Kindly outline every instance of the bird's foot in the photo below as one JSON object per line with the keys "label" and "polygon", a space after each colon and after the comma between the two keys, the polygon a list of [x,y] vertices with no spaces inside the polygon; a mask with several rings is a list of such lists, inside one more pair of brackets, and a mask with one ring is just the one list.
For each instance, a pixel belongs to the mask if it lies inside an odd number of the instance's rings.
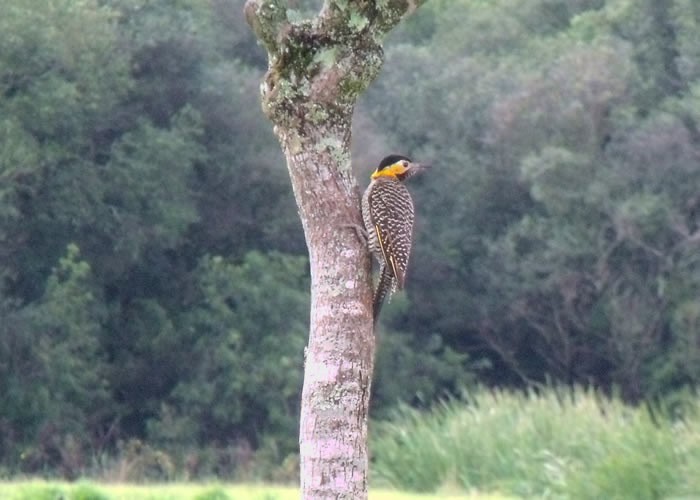
{"label": "bird's foot", "polygon": [[344,224],[340,227],[353,229],[358,238],[362,244],[367,245],[368,243],[368,234],[365,228],[357,224]]}

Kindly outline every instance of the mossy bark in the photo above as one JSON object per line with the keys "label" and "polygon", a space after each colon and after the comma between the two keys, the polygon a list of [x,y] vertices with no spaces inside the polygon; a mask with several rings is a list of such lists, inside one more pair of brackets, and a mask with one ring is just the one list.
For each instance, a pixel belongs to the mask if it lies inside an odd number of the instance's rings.
{"label": "mossy bark", "polygon": [[349,226],[362,224],[358,185],[351,171],[350,150],[352,113],[357,97],[378,74],[383,60],[381,40],[385,33],[416,7],[417,3],[404,0],[327,0],[317,17],[292,23],[287,17],[285,1],[281,0],[248,0],[245,9],[246,19],[269,53],[269,68],[261,87],[263,110],[272,122],[284,152],[309,251],[311,272],[311,313],[310,336],[306,352],[300,433],[301,486],[303,498],[326,499],[367,499],[368,462],[367,445],[367,422],[375,345],[372,328],[370,257],[365,246]]}

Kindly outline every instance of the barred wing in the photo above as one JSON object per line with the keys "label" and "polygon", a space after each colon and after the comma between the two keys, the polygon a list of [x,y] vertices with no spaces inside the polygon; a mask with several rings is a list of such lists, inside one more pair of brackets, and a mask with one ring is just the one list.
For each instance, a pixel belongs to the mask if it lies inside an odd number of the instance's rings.
{"label": "barred wing", "polygon": [[387,179],[378,181],[377,186],[372,191],[369,198],[371,221],[377,236],[378,242],[387,266],[391,271],[396,280],[399,289],[403,288],[411,250],[411,242],[414,219],[414,209],[411,197],[405,186],[400,181]]}

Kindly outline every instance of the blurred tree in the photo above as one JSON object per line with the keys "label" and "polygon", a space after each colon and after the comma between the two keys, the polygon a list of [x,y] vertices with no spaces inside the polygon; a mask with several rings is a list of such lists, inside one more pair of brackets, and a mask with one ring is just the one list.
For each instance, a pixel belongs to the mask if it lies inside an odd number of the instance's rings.
{"label": "blurred tree", "polygon": [[302,361],[307,329],[308,293],[307,265],[304,258],[272,254],[248,253],[241,264],[234,264],[219,257],[204,257],[196,270],[197,289],[191,303],[183,309],[181,327],[174,335],[188,356],[181,360],[179,381],[167,399],[159,420],[151,423],[150,436],[168,444],[204,445],[208,443],[247,441],[256,448],[265,434],[272,433],[280,438],[284,454],[292,453],[296,447],[296,438],[302,377]]}
{"label": "blurred tree", "polygon": [[250,106],[250,94],[258,92],[260,72],[235,61],[222,60],[207,66],[202,77],[202,87],[194,102],[202,117],[205,127],[203,141],[209,155],[209,161],[198,164],[194,187],[199,195],[197,199],[202,221],[193,227],[189,237],[203,247],[224,255],[234,254],[240,257],[247,251],[254,248],[265,251],[274,250],[298,254],[305,253],[305,245],[282,155],[259,107]]}
{"label": "blurred tree", "polygon": [[[388,48],[387,57],[391,62],[360,108],[383,126],[389,143],[403,145],[438,164],[446,182],[419,187],[417,204],[421,207],[412,279],[408,292],[410,305],[390,322],[418,340],[433,331],[458,352],[493,357],[495,381],[508,381],[508,371],[527,381],[552,376],[565,381],[579,380],[621,385],[631,399],[667,386],[653,374],[661,355],[674,345],[669,335],[669,304],[659,295],[658,282],[667,286],[668,260],[674,261],[679,241],[687,241],[692,229],[674,236],[671,221],[688,219],[693,203],[677,189],[691,184],[698,130],[688,104],[678,105],[678,95],[687,95],[697,53],[691,48],[698,14],[687,2],[611,2],[533,2],[523,9],[513,9],[509,2],[451,2],[449,17],[442,5],[433,3],[394,35],[399,43]],[[663,380],[688,380],[688,371],[665,363]],[[650,127],[656,131],[637,136],[637,131]],[[672,118],[658,107],[674,108]],[[420,46],[412,43],[413,34],[420,34]],[[655,153],[639,153],[658,145]],[[639,116],[654,116],[640,123]]]}
{"label": "blurred tree", "polygon": [[4,308],[0,339],[0,384],[3,395],[0,413],[5,433],[2,459],[16,461],[18,445],[26,445],[21,454],[22,468],[29,472],[36,472],[47,467],[62,467],[65,475],[75,476],[87,465],[89,449],[97,445],[111,412],[106,375],[106,360],[99,346],[99,335],[105,311],[93,282],[89,264],[82,260],[77,246],[70,243],[66,253],[48,279],[44,293],[36,303],[12,312]]}
{"label": "blurred tree", "polygon": [[687,82],[696,82],[700,77],[700,5],[692,0],[675,0],[671,6],[671,14],[672,22],[675,28],[675,38],[677,45],[678,56],[676,62],[681,77]]}
{"label": "blurred tree", "polygon": [[100,210],[101,227],[83,228],[88,234],[80,235],[91,243],[90,248],[97,255],[111,254],[109,261],[100,259],[102,277],[115,279],[135,264],[140,262],[146,249],[155,247],[162,250],[176,248],[183,238],[190,225],[198,219],[194,196],[190,185],[194,172],[194,165],[204,157],[205,153],[198,140],[202,133],[201,122],[198,113],[190,108],[185,108],[171,119],[172,123],[167,129],[157,128],[147,122],[140,123],[113,143],[110,153],[110,160],[100,172],[102,187]]}
{"label": "blurred tree", "polygon": [[693,314],[684,304],[696,294],[697,275],[687,267],[688,257],[694,262],[695,236],[693,179],[698,176],[697,160],[699,144],[687,126],[689,105],[678,106],[674,98],[641,124],[622,129],[618,123],[629,123],[623,114],[613,128],[619,135],[597,155],[550,147],[522,159],[521,174],[539,208],[521,219],[505,236],[492,242],[489,260],[479,262],[484,277],[493,289],[486,294],[500,304],[485,314],[485,336],[512,366],[517,366],[525,378],[543,374],[542,363],[550,375],[569,381],[586,380],[618,385],[629,399],[662,393],[683,382],[698,383],[696,371],[674,364],[668,354],[682,348],[692,360],[697,354],[693,331],[679,331],[676,307]]}
{"label": "blurred tree", "polygon": [[117,49],[113,10],[91,1],[81,2],[59,1],[46,5],[40,2],[22,2],[11,0],[4,4],[0,28],[4,34],[0,47],[0,114],[3,118],[0,130],[0,172],[3,206],[0,231],[2,264],[6,271],[4,287],[23,301],[36,299],[42,291],[44,281],[65,245],[74,238],[76,228],[95,223],[94,206],[101,189],[93,163],[100,149],[95,133],[107,123],[115,105],[128,89],[128,58]]}

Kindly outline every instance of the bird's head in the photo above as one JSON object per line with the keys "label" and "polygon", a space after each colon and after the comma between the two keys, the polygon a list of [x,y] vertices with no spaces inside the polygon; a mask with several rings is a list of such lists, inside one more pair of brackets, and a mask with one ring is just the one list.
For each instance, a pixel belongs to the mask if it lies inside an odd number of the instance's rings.
{"label": "bird's head", "polygon": [[382,160],[377,168],[371,175],[371,179],[374,180],[383,177],[391,178],[403,181],[429,167],[428,165],[413,162],[407,157],[397,154],[393,154],[386,157]]}

